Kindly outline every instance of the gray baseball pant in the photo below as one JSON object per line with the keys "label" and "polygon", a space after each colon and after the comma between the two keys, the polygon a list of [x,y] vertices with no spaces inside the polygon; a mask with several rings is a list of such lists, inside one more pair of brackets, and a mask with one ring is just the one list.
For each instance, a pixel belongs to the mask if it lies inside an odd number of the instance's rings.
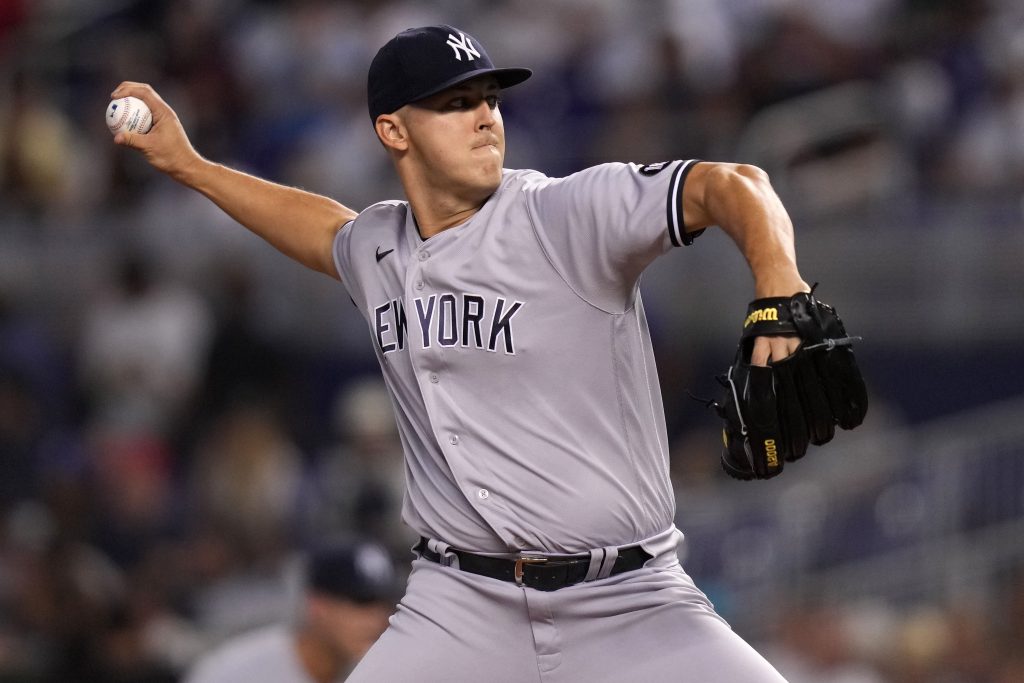
{"label": "gray baseball pant", "polygon": [[676,681],[684,683],[786,683],[780,674],[725,623],[676,560],[667,566],[649,567],[548,592],[472,574],[420,558],[414,560],[406,593],[386,630],[348,679],[349,683],[462,682],[503,683],[590,683],[632,681]]}

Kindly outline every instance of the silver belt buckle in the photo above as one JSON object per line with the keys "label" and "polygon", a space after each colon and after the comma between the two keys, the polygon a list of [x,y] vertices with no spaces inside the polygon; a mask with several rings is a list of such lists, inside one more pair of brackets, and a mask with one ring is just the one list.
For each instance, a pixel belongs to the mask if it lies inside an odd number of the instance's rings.
{"label": "silver belt buckle", "polygon": [[515,560],[514,567],[514,575],[516,586],[524,586],[523,579],[524,564],[539,564],[547,562],[547,558],[537,557],[531,557],[521,556]]}

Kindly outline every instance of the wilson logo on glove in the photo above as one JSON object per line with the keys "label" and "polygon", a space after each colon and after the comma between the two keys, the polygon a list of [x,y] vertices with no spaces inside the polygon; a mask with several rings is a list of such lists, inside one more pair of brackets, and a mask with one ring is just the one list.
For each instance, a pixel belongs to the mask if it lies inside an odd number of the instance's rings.
{"label": "wilson logo on glove", "polygon": [[756,310],[748,315],[744,323],[744,329],[754,322],[767,321],[778,321],[778,309],[774,308],[768,308]]}

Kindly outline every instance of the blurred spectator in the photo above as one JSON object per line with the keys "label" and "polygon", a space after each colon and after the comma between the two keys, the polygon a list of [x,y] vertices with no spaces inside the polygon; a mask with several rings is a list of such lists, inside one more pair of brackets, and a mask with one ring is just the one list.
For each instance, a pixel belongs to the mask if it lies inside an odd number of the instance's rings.
{"label": "blurred spectator", "polygon": [[212,330],[210,315],[203,300],[191,290],[160,279],[149,262],[137,255],[125,255],[118,264],[116,286],[87,310],[79,351],[79,364],[82,380],[92,402],[96,423],[161,430],[172,429],[186,403],[192,398],[202,376],[204,359]]}
{"label": "blurred spectator", "polygon": [[200,422],[205,423],[231,406],[250,397],[261,397],[278,405],[285,403],[291,398],[288,394],[290,388],[286,350],[268,340],[258,325],[257,298],[254,293],[253,277],[246,269],[227,263],[219,274],[220,282],[214,308],[216,325],[204,364],[205,376],[195,407]]}
{"label": "blurred spectator", "polygon": [[156,539],[170,536],[176,529],[176,504],[173,477],[173,453],[169,444],[158,434],[141,430],[108,430],[93,433],[91,447],[91,493],[95,499],[93,540],[120,566],[130,570],[144,560]]}
{"label": "blurred spectator", "polygon": [[945,655],[954,645],[951,636],[951,629],[942,610],[937,606],[925,606],[914,610],[908,611],[894,636],[891,649],[887,656],[887,661],[892,678],[898,683],[930,683],[937,680],[941,681],[946,672],[945,663]]}
{"label": "blurred spectator", "polygon": [[401,510],[405,487],[404,461],[390,401],[382,380],[378,377],[353,381],[340,391],[335,400],[332,422],[337,442],[321,453],[307,477],[303,499],[306,510],[305,532],[312,538],[341,534],[377,540],[385,545],[394,557],[406,559],[417,538],[401,523]]}
{"label": "blurred spectator", "polygon": [[301,486],[303,455],[279,422],[276,415],[264,404],[250,400],[231,406],[215,421],[197,446],[188,476],[188,527],[194,536],[193,560],[203,577],[192,597],[192,608],[198,629],[214,639],[272,621],[285,598],[280,591],[280,576],[285,558],[291,549]]}
{"label": "blurred spectator", "polygon": [[67,150],[71,147],[75,132],[72,124],[54,102],[47,83],[19,71],[13,77],[10,92],[13,97],[0,108],[0,177],[6,200],[38,215],[62,202],[64,194],[69,188],[68,166],[65,162]]}
{"label": "blurred spectator", "polygon": [[172,682],[174,672],[149,656],[143,644],[141,625],[127,612],[128,578],[102,553],[90,545],[62,539],[41,511],[23,509],[9,520],[0,551],[3,585],[0,591],[3,618],[0,629],[14,627],[4,640],[10,649],[0,654],[0,673],[22,675],[17,680],[65,681],[69,683],[90,683],[94,681]]}
{"label": "blurred spectator", "polygon": [[780,621],[776,643],[778,649],[765,655],[789,683],[886,683],[886,679],[868,663],[861,660],[853,650],[853,643],[841,607],[832,605],[817,605],[804,608],[793,606]]}
{"label": "blurred spectator", "polygon": [[388,615],[393,611],[398,586],[391,561],[383,549],[368,543],[326,545],[310,554],[305,574],[304,588],[294,624],[278,624],[234,638],[200,660],[185,679],[189,683],[330,683],[343,680],[387,626]]}
{"label": "blurred spectator", "polygon": [[242,402],[228,408],[197,447],[192,465],[190,498],[200,529],[210,529],[228,539],[230,545],[249,563],[276,562],[288,547],[288,540],[295,523],[294,515],[301,483],[302,454],[282,427],[273,412],[259,402]]}

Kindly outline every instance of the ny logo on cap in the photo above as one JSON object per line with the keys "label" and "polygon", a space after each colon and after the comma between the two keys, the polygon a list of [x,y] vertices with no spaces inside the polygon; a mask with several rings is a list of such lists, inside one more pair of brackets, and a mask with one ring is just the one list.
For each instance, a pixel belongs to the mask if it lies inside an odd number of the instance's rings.
{"label": "ny logo on cap", "polygon": [[462,61],[462,56],[460,50],[465,52],[466,58],[470,61],[481,56],[480,52],[476,50],[469,38],[464,33],[459,32],[460,38],[456,38],[453,34],[449,34],[447,43],[453,50],[457,60]]}

